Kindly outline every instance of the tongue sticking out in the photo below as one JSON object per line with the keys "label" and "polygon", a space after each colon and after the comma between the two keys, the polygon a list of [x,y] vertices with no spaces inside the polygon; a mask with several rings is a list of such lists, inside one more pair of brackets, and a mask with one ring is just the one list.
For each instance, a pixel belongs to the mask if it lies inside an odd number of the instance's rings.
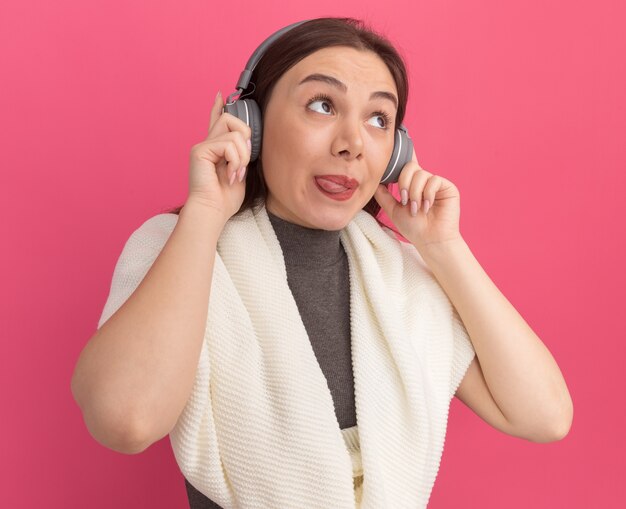
{"label": "tongue sticking out", "polygon": [[326,179],[316,177],[316,181],[321,188],[328,192],[332,193],[336,193],[343,192],[349,189],[346,187]]}

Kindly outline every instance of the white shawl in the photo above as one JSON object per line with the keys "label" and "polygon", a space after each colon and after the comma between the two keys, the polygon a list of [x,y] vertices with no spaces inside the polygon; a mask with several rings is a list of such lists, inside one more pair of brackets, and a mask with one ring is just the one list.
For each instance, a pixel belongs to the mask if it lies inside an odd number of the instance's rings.
{"label": "white shawl", "polygon": [[[288,284],[283,253],[263,204],[230,219],[219,238],[214,267],[206,331],[192,393],[169,439],[181,472],[200,491],[224,508],[333,508],[426,508],[438,470],[443,448],[450,402],[476,352],[457,312],[414,246],[398,241],[390,229],[382,228],[371,215],[361,210],[339,235],[350,262],[350,319],[356,410],[364,478],[361,505],[355,502],[352,465],[336,416],[331,393],[313,350]],[[100,325],[126,300],[139,283],[162,248],[179,218],[174,214],[159,214],[146,221],[129,239],[116,266],[110,295],[101,318]]]}

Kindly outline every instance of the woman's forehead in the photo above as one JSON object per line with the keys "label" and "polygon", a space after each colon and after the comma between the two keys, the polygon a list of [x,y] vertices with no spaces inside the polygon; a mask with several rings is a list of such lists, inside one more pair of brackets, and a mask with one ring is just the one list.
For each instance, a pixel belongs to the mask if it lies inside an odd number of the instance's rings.
{"label": "woman's forehead", "polygon": [[339,46],[323,48],[308,55],[295,64],[288,72],[293,75],[304,74],[309,72],[325,70],[331,72],[347,74],[350,72],[357,72],[378,73],[384,69],[389,75],[389,79],[392,79],[386,65],[379,55],[372,51],[368,50],[359,50],[349,47]]}
{"label": "woman's forehead", "polygon": [[366,51],[343,47],[332,47],[319,50],[304,58],[287,71],[282,77],[291,90],[306,86],[306,83],[324,83],[347,93],[352,88],[360,86],[373,90],[381,90],[396,93],[395,81],[386,65],[378,55],[370,50]]}

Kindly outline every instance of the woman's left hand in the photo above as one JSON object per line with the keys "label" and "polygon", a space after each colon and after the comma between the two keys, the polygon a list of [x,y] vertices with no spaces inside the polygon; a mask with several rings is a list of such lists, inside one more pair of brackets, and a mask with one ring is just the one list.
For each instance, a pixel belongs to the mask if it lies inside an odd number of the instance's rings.
{"label": "woman's left hand", "polygon": [[[404,205],[396,200],[383,184],[379,184],[374,196],[377,201],[401,234],[417,248],[424,248],[429,244],[439,243],[461,238],[459,227],[460,217],[460,194],[456,186],[450,181],[441,176],[435,175],[421,168],[413,151],[412,160],[404,166],[398,179],[398,186],[400,190],[406,190],[407,204]],[[417,211],[415,217],[410,211]],[[429,207],[426,211],[425,206]]]}

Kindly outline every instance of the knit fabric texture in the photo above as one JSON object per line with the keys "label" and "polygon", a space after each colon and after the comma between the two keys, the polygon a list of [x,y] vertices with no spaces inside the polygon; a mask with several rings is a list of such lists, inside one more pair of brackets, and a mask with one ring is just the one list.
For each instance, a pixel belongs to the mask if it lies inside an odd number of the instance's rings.
{"label": "knit fabric texture", "polygon": [[[288,283],[283,255],[263,204],[230,219],[219,238],[214,268],[206,331],[192,393],[169,439],[182,474],[200,491],[224,508],[337,508],[426,507],[441,460],[450,402],[475,353],[460,317],[415,248],[396,239],[390,229],[382,228],[370,214],[361,210],[339,235],[350,265],[350,322],[356,411],[364,477],[359,501],[355,496],[352,461],[336,417],[331,393],[316,358]],[[162,248],[179,218],[173,214],[160,214],[147,220],[129,239],[116,266],[110,293],[99,326],[128,298]]]}
{"label": "knit fabric texture", "polygon": [[[317,360],[324,375],[333,399],[336,416],[353,463],[353,478],[355,486],[355,496],[358,496],[363,477],[356,417],[351,349],[350,324],[349,268],[348,259],[340,239],[340,231],[309,228],[282,218],[266,209],[273,228],[279,241],[285,262],[288,283],[297,305]],[[222,509],[219,505],[195,488],[188,479],[184,479],[190,509]]]}

